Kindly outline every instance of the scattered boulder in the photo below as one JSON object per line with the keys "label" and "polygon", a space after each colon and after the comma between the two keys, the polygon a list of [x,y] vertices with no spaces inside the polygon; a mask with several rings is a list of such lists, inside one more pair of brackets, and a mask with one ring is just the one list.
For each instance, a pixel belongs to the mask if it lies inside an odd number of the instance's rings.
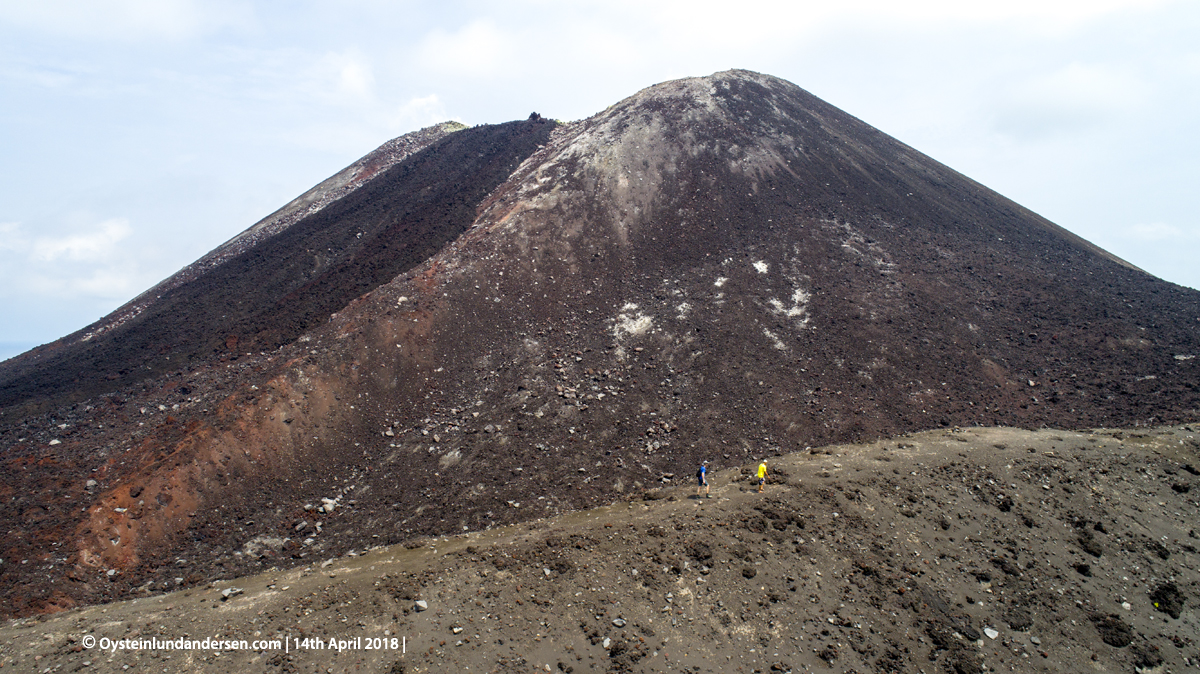
{"label": "scattered boulder", "polygon": [[1103,642],[1111,646],[1122,648],[1128,646],[1133,640],[1133,630],[1115,614],[1094,614],[1090,619],[1095,625]]}
{"label": "scattered boulder", "polygon": [[1005,574],[1011,576],[1019,576],[1021,572],[1019,569],[1013,562],[1006,558],[997,557],[991,560],[991,564]]}
{"label": "scattered boulder", "polygon": [[1162,543],[1156,540],[1150,540],[1146,546],[1147,550],[1163,560],[1169,559],[1170,555],[1169,549]]}
{"label": "scattered boulder", "polygon": [[1169,582],[1160,585],[1151,592],[1150,597],[1155,608],[1159,611],[1167,614],[1175,619],[1179,619],[1184,604],[1185,598],[1176,585]]}
{"label": "scattered boulder", "polygon": [[1084,528],[1078,538],[1078,544],[1083,551],[1092,556],[1098,558],[1102,556],[1103,552],[1103,547],[1095,537],[1092,530]]}
{"label": "scattered boulder", "polygon": [[1139,672],[1147,672],[1162,665],[1164,661],[1157,646],[1150,643],[1136,643],[1129,649],[1135,660],[1134,663],[1135,670]]}
{"label": "scattered boulder", "polygon": [[243,554],[252,558],[258,558],[282,551],[288,539],[277,536],[266,534],[261,534],[249,540],[243,545],[242,550]]}
{"label": "scattered boulder", "polygon": [[690,557],[699,562],[703,562],[712,558],[712,551],[710,546],[706,543],[702,541],[693,541],[687,545],[686,550]]}

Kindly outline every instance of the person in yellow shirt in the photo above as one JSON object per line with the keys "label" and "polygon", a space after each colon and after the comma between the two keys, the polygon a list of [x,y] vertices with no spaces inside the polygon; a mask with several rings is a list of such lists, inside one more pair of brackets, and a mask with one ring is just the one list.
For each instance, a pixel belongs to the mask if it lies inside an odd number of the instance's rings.
{"label": "person in yellow shirt", "polygon": [[766,478],[767,476],[767,461],[764,459],[758,467],[757,475],[759,486],[759,493],[763,493]]}

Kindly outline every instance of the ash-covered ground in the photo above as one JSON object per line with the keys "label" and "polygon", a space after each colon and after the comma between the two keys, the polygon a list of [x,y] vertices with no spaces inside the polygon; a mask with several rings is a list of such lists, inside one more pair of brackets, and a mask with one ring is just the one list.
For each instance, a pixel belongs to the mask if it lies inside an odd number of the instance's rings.
{"label": "ash-covered ground", "polygon": [[[634,500],[490,530],[357,551],[301,567],[121,602],[12,621],[0,629],[0,667],[17,671],[548,672],[935,672],[1190,671],[1200,664],[1200,637],[1196,623],[1200,441],[1195,424],[1149,429],[1083,431],[956,428],[913,434],[867,444],[831,446],[769,459],[770,479],[762,495],[750,481],[756,462],[715,467],[712,498],[696,498],[691,466],[680,466],[676,486],[650,490]],[[228,651],[111,647],[111,641],[287,640],[287,646]]]}

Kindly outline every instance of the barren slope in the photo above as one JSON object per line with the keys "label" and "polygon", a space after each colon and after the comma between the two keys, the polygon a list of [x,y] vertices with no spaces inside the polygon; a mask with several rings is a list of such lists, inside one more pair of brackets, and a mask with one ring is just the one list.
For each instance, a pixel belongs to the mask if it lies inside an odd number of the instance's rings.
{"label": "barren slope", "polygon": [[[1200,454],[1194,426],[1139,431],[1031,432],[1008,428],[955,429],[908,435],[890,442],[834,446],[772,460],[772,479],[760,496],[744,477],[753,468],[718,462],[711,499],[696,500],[691,485],[652,491],[649,498],[508,527],[315,558],[310,564],[35,620],[22,620],[0,627],[0,666],[21,671],[88,667],[87,671],[165,670],[215,672],[606,672],[959,672],[1189,671],[1200,663],[1200,631],[1197,626],[1197,470]],[[172,650],[146,641],[173,642],[185,638],[281,642],[250,650]],[[142,647],[86,648],[89,639],[143,641]]]}
{"label": "barren slope", "polygon": [[[587,120],[554,128],[537,120],[452,134],[389,171],[410,183],[389,202],[362,188],[276,236],[279,258],[303,268],[309,252],[285,246],[284,237],[310,223],[355,253],[300,285],[305,312],[262,313],[274,331],[237,330],[237,352],[166,371],[134,387],[14,422],[0,432],[7,454],[0,475],[10,507],[0,511],[3,556],[31,562],[2,568],[10,611],[28,612],[123,596],[139,588],[189,584],[362,547],[521,521],[640,493],[713,456],[734,464],[758,455],[939,427],[989,425],[1073,428],[1188,422],[1197,418],[1200,294],[1151,277],[780,79],[736,71],[654,86]],[[420,236],[399,236],[390,204],[419,203],[425,185],[436,185],[461,215],[469,204],[474,218],[456,238],[434,210]],[[476,146],[502,132],[532,152],[517,167],[487,162],[494,189],[466,182]],[[372,246],[356,247],[359,214],[380,209]],[[218,267],[258,273],[273,256],[255,257],[261,246]],[[222,287],[226,298],[251,290],[232,272]],[[241,351],[241,339],[278,348]],[[252,275],[258,286],[273,288],[269,274]],[[314,512],[324,498],[334,501],[333,512]]]}

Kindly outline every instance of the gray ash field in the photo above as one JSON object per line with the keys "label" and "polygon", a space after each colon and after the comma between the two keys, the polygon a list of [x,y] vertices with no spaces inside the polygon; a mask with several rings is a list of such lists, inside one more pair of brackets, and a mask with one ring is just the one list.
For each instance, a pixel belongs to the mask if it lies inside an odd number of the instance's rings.
{"label": "gray ash field", "polygon": [[[697,499],[691,484],[651,490],[645,498],[512,526],[373,549],[179,592],[16,621],[0,630],[5,649],[0,665],[19,671],[85,671],[476,672],[940,672],[1189,671],[1200,663],[1197,617],[1200,442],[1194,425],[1127,431],[1028,431],[1006,428],[946,429],[860,445],[837,445],[771,459],[771,479],[762,495],[748,478],[754,465],[717,467],[712,499]],[[211,651],[122,650],[108,653],[82,647],[88,635],[96,639],[291,639],[289,650]],[[406,653],[389,647],[399,637]]]}

